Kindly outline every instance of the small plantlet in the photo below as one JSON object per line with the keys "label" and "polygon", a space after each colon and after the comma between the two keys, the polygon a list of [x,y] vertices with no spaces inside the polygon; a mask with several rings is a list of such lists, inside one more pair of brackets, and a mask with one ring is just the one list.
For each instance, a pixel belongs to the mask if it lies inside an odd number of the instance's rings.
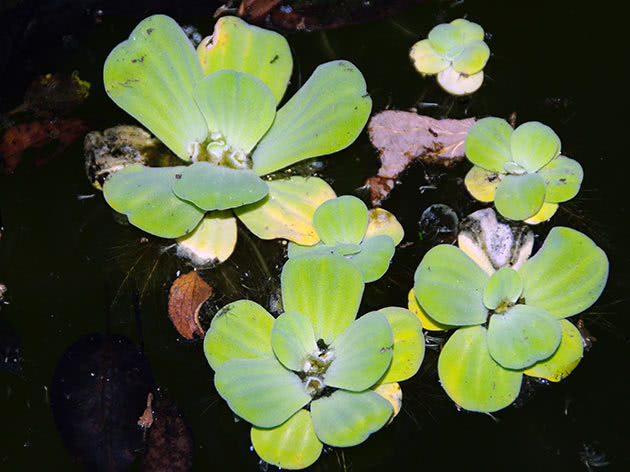
{"label": "small plantlet", "polygon": [[424,356],[424,343],[421,321],[407,309],[390,307],[368,313],[355,320],[364,288],[363,276],[353,263],[338,254],[308,254],[290,259],[283,268],[281,279],[284,312],[276,320],[261,306],[251,301],[242,300],[229,304],[216,314],[204,340],[204,350],[209,364],[215,371],[215,387],[235,414],[252,424],[251,439],[255,450],[264,461],[282,468],[301,469],[313,464],[320,455],[324,444],[336,447],[350,447],[361,443],[388,423],[400,409],[402,398],[398,382],[409,378],[417,372]]}
{"label": "small plantlet", "polygon": [[219,18],[213,35],[202,42],[197,53],[177,23],[167,16],[156,15],[143,20],[133,31],[128,39],[114,48],[104,64],[104,80],[107,93],[117,104],[145,126],[181,159],[181,165],[163,168],[133,165],[113,174],[104,185],[104,196],[111,207],[127,216],[132,224],[154,235],[166,238],[180,238],[180,242],[202,260],[214,259],[225,260],[232,252],[236,242],[236,216],[258,236],[267,239],[282,237],[303,244],[314,244],[317,240],[311,224],[312,214],[320,203],[336,195],[322,179],[294,177],[271,182],[262,177],[308,158],[334,153],[350,145],[362,130],[370,113],[371,103],[363,77],[356,67],[347,61],[334,61],[319,66],[299,91],[276,113],[276,107],[284,95],[292,69],[290,46],[280,34],[252,26],[235,17]]}
{"label": "small plantlet", "polygon": [[484,39],[484,30],[480,25],[461,18],[448,23],[437,25],[429,33],[428,38],[415,43],[411,48],[410,56],[416,69],[423,75],[437,75],[437,80],[441,87],[447,92],[454,95],[466,95],[474,92],[482,85],[484,77],[483,70],[491,53]]}

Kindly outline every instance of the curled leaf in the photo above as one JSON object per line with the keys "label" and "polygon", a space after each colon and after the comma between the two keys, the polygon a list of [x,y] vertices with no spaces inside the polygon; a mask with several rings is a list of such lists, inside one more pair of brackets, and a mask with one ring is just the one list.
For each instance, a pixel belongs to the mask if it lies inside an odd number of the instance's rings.
{"label": "curled leaf", "polygon": [[212,295],[212,288],[199,276],[197,272],[192,271],[177,278],[172,285],[169,294],[169,304],[168,306],[169,316],[179,333],[186,338],[192,340],[196,335],[200,337],[204,335],[204,331],[199,322],[199,311],[204,302]]}

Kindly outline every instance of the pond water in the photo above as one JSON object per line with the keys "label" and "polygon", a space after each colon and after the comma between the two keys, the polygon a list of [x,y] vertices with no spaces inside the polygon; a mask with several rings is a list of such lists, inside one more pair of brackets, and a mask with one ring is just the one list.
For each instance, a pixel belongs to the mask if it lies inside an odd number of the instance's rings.
{"label": "pond water", "polygon": [[[518,470],[630,470],[628,422],[630,331],[625,311],[628,257],[621,244],[627,240],[618,222],[628,217],[623,172],[611,172],[624,153],[614,128],[596,119],[618,99],[615,89],[599,85],[599,75],[615,54],[588,45],[606,33],[602,14],[570,2],[462,2],[426,1],[389,19],[322,32],[287,34],[294,53],[295,70],[287,96],[291,96],[319,63],[342,58],[352,61],[364,73],[374,103],[373,110],[418,108],[419,113],[436,117],[507,116],[516,111],[518,124],[535,119],[551,126],[562,139],[563,153],[581,162],[586,175],[579,197],[562,206],[551,222],[535,227],[537,248],[553,225],[570,226],[585,233],[607,252],[612,266],[604,296],[582,316],[586,328],[597,340],[572,375],[555,386],[526,381],[517,403],[491,416],[458,411],[439,385],[436,369],[439,347],[430,347],[418,375],[403,384],[403,410],[393,423],[359,446],[343,450],[326,450],[312,471],[399,469],[411,462],[419,469]],[[137,229],[119,223],[100,194],[91,187],[84,174],[81,138],[45,165],[34,166],[35,159],[55,147],[29,151],[13,175],[0,176],[0,211],[4,228],[0,244],[0,282],[8,286],[7,303],[0,313],[0,367],[0,470],[84,470],[63,445],[51,412],[50,391],[54,371],[63,354],[74,342],[91,333],[109,332],[125,336],[142,347],[150,365],[156,396],[175,402],[192,435],[194,447],[193,470],[265,470],[250,447],[248,424],[235,421],[226,403],[217,396],[201,344],[181,341],[167,316],[168,289],[178,274],[192,269],[185,261],[177,259],[168,241],[150,238],[145,242]],[[144,8],[125,16],[105,13],[101,22],[80,25],[37,47],[30,60],[17,67],[0,104],[13,108],[29,82],[43,73],[79,71],[81,78],[92,83],[90,98],[75,114],[98,130],[133,120],[106,98],[101,81],[102,65],[108,52],[127,35],[139,20],[159,10]],[[382,206],[396,215],[407,232],[385,277],[367,286],[359,314],[388,305],[405,306],[416,266],[434,242],[419,236],[418,221],[429,204],[448,204],[460,218],[483,206],[471,200],[461,182],[470,165],[464,162],[449,170],[417,164],[411,166]],[[470,98],[451,100],[430,78],[422,79],[408,61],[409,46],[426,35],[433,25],[464,16],[484,26],[492,53],[483,87]],[[235,254],[224,265],[199,272],[215,291],[201,314],[206,328],[215,310],[232,301],[246,297],[268,307],[276,299],[286,247],[278,241],[261,241],[241,229]],[[329,159],[318,172],[338,193],[365,196],[359,188],[378,168],[377,154],[364,131],[353,145]],[[211,9],[196,5],[188,11],[179,6],[177,22],[196,26],[204,36],[212,31]],[[7,358],[15,355],[20,368],[7,369]],[[132,470],[142,470],[139,459]],[[430,183],[435,189],[420,189]],[[134,293],[139,302],[134,310]]]}

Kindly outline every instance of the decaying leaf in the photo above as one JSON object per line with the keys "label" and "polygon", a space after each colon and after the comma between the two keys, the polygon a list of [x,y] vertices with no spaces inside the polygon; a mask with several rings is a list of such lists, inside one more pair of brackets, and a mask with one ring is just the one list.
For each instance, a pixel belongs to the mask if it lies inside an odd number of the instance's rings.
{"label": "decaying leaf", "polygon": [[147,429],[151,427],[153,423],[153,409],[152,407],[153,395],[150,391],[147,396],[147,405],[142,415],[139,419],[137,423],[142,429]]}
{"label": "decaying leaf", "polygon": [[368,125],[368,129],[371,142],[377,148],[381,162],[381,166],[376,176],[370,178],[366,181],[373,205],[378,205],[380,201],[387,197],[394,186],[394,181],[407,166],[415,159],[420,159],[429,163],[438,163],[446,166],[450,166],[464,158],[465,152],[464,142],[468,131],[475,122],[475,117],[461,120],[451,119],[440,120],[410,112],[400,111],[384,111],[373,116]]}
{"label": "decaying leaf", "polygon": [[202,337],[205,333],[199,322],[199,311],[203,303],[209,298],[212,293],[212,288],[199,276],[197,272],[193,271],[182,275],[175,280],[171,287],[169,297],[169,316],[171,320],[180,334],[187,339],[192,340],[197,336]]}

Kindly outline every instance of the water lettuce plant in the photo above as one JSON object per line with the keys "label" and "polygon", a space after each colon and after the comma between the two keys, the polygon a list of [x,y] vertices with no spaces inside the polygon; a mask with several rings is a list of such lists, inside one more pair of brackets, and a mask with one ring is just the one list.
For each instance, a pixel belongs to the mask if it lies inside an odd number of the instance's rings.
{"label": "water lettuce plant", "polygon": [[379,279],[385,273],[394,254],[395,248],[401,241],[404,235],[404,230],[393,214],[380,208],[369,210],[361,200],[353,196],[343,196],[328,200],[318,207],[313,216],[313,225],[320,239],[319,243],[311,246],[307,246],[289,243],[288,254],[290,258],[309,253],[323,254],[328,253],[334,253],[345,256],[362,272],[365,282],[371,282]]}
{"label": "water lettuce plant", "polygon": [[222,308],[214,317],[204,340],[204,352],[215,374],[214,383],[218,392],[228,403],[234,413],[252,424],[251,439],[257,454],[265,461],[282,468],[299,469],[307,467],[318,459],[324,444],[337,447],[355,446],[387,424],[400,406],[386,398],[399,381],[407,379],[416,373],[425,355],[421,321],[407,309],[390,307],[368,313],[355,320],[364,290],[363,274],[347,258],[334,254],[306,254],[289,260],[284,266],[281,277],[282,298],[285,312],[275,319],[260,305],[248,300],[236,301]]}
{"label": "water lettuce plant", "polygon": [[582,356],[582,338],[576,327],[566,318],[580,313],[590,307],[600,296],[608,277],[608,260],[604,252],[587,236],[570,228],[556,226],[550,232],[539,251],[516,270],[510,267],[503,267],[489,275],[458,247],[440,244],[426,253],[415,274],[414,287],[415,300],[410,300],[410,306],[421,318],[430,319],[434,329],[455,329],[441,351],[438,363],[440,381],[447,394],[460,406],[470,411],[491,412],[504,408],[513,402],[519,394],[523,374],[558,381],[567,376],[578,364]]}
{"label": "water lettuce plant", "polygon": [[104,80],[106,91],[113,101],[143,124],[181,159],[181,165],[163,168],[132,165],[112,175],[104,186],[104,197],[111,207],[127,216],[132,224],[149,233],[166,238],[176,238],[203,259],[227,259],[236,244],[236,216],[257,236],[267,239],[282,237],[303,244],[314,244],[318,239],[311,223],[312,214],[319,204],[336,195],[322,179],[296,177],[271,181],[262,177],[308,158],[330,154],[349,146],[362,130],[370,113],[371,103],[363,76],[352,63],[341,60],[320,65],[295,95],[276,111],[286,89],[292,69],[290,46],[280,34],[249,25],[234,16],[218,19],[213,35],[202,42],[197,52],[175,21],[165,15],[155,15],[145,19],[133,30],[129,38],[113,49],[104,64]]}
{"label": "water lettuce plant", "polygon": [[484,39],[484,30],[480,25],[461,18],[451,22],[437,25],[429,33],[428,38],[415,43],[410,50],[410,56],[416,69],[423,75],[432,75],[437,74],[437,81],[444,90],[454,95],[463,95],[473,93],[482,85],[484,77],[483,70],[491,53]]}
{"label": "water lettuce plant", "polygon": [[539,122],[527,122],[513,129],[507,121],[493,117],[487,117],[478,121],[470,130],[465,140],[466,156],[474,165],[465,178],[465,184],[472,196],[478,200],[486,202],[494,201],[497,211],[506,218],[513,220],[523,220],[528,223],[539,223],[552,217],[560,203],[572,198],[578,193],[583,177],[583,170],[578,162],[560,154],[561,142],[556,133],[549,127]]}

